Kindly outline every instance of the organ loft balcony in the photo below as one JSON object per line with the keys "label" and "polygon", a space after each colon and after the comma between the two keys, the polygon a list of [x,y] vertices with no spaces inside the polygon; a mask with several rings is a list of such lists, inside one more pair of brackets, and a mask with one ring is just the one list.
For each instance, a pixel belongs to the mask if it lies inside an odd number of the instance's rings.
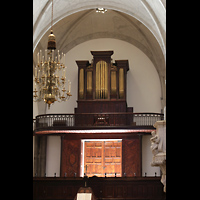
{"label": "organ loft balcony", "polygon": [[82,113],[60,114],[48,114],[40,115],[36,116],[36,119],[33,119],[33,134],[57,134],[68,133],[72,132],[76,130],[90,130],[90,129],[94,130],[101,129],[99,130],[106,129],[125,129],[134,130],[138,132],[145,129],[145,132],[149,132],[156,128],[153,127],[156,121],[164,120],[164,115],[160,113],[144,113],[122,112],[114,112],[112,113]]}
{"label": "organ loft balcony", "polygon": [[155,122],[164,119],[164,115],[160,113],[133,113],[133,107],[127,107],[127,74],[129,70],[129,64],[128,60],[117,60],[113,61],[111,57],[115,51],[91,51],[93,58],[91,62],[87,60],[75,60],[78,68],[78,85],[77,92],[78,90],[77,108],[74,109],[74,113],[58,114],[50,114],[38,115],[33,121],[33,128],[34,134],[63,134],[82,130],[89,130],[118,129],[134,130],[138,132],[150,132],[155,129],[153,126]]}

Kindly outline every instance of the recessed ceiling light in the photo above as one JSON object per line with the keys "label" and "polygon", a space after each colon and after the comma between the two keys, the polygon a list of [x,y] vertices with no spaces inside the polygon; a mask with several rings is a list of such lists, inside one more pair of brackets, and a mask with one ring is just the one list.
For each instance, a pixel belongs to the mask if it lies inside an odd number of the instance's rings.
{"label": "recessed ceiling light", "polygon": [[103,13],[107,12],[107,9],[103,8],[96,8],[96,12]]}

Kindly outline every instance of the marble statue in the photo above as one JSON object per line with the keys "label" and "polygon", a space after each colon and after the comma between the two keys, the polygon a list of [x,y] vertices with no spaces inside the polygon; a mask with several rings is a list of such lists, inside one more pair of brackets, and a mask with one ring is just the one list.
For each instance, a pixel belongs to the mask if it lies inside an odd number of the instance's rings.
{"label": "marble statue", "polygon": [[162,174],[161,181],[164,186],[164,192],[166,192],[166,121],[164,120],[160,121],[157,121],[154,125],[154,126],[156,129],[156,131],[152,131],[152,136],[154,136],[150,139],[151,143],[151,148],[153,156],[151,166],[159,166],[161,170]]}

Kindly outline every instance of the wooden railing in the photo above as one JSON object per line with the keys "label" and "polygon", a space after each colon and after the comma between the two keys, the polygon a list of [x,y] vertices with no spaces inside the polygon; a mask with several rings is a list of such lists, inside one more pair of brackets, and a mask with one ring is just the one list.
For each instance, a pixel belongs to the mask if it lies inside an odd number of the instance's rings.
{"label": "wooden railing", "polygon": [[97,113],[65,114],[51,114],[39,115],[35,117],[37,118],[33,120],[33,130],[38,129],[47,129],[51,128],[55,129],[59,127],[59,128],[70,127],[80,127],[111,126],[153,126],[153,124],[157,121],[162,120],[164,119],[164,115],[160,113],[138,113],[124,112],[120,112],[118,113]]}
{"label": "wooden railing", "polygon": [[110,177],[105,178],[95,177],[90,178],[72,177],[74,178],[66,177],[33,177],[33,200],[51,200],[49,199],[59,200],[63,199],[68,200],[74,200],[75,197],[80,187],[85,187],[85,182],[89,188],[90,186],[95,196],[99,200],[99,199],[104,200],[113,200],[111,199],[120,200],[134,200],[138,199],[143,200],[162,200],[166,199],[166,195],[163,191],[163,186],[160,181],[161,177],[120,177],[108,178]]}
{"label": "wooden railing", "polygon": [[137,126],[152,126],[154,125],[156,121],[163,120],[164,120],[164,114],[158,113],[133,113],[134,118],[134,122],[135,122]]}

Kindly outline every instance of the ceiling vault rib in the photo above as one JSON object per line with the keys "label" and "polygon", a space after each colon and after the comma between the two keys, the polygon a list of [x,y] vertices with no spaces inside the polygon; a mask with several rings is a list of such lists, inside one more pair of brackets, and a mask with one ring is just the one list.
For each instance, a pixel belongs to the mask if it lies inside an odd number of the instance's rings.
{"label": "ceiling vault rib", "polygon": [[46,10],[49,6],[51,2],[51,0],[48,0],[46,4],[44,6],[36,20],[33,26],[33,35],[35,33],[35,29],[36,30],[39,23],[43,15],[46,11]]}
{"label": "ceiling vault rib", "polygon": [[80,22],[81,24],[81,20],[82,22],[86,16],[90,14],[90,12],[94,11],[92,10],[87,11],[86,13],[84,13],[79,17],[77,17],[79,18],[74,21],[76,22],[72,22],[74,23],[67,29],[63,35],[65,36],[59,41],[60,45],[60,50],[62,51],[64,43],[64,40],[65,42],[67,38],[72,31],[74,27],[75,28]]}
{"label": "ceiling vault rib", "polygon": [[155,34],[154,35],[154,36],[158,42],[160,46],[163,53],[165,60],[166,58],[166,49],[165,47],[166,45],[163,38],[162,32],[164,32],[164,31],[161,25],[160,24],[158,19],[155,13],[149,4],[146,0],[141,0],[141,2],[151,17],[156,27],[161,40],[161,43]]}

